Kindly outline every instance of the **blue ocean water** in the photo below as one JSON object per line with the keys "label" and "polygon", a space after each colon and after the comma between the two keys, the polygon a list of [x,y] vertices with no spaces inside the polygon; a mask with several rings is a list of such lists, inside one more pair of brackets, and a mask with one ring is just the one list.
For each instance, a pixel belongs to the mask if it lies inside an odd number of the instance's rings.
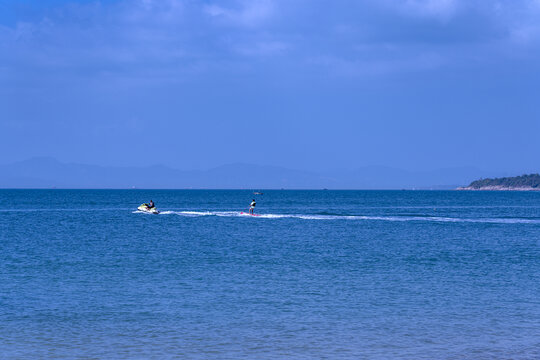
{"label": "blue ocean water", "polygon": [[[65,358],[298,359],[330,358],[335,359],[523,359],[540,358],[540,192],[380,191],[267,191],[256,197],[258,217],[240,216],[254,196],[250,191],[82,190],[0,190],[0,199],[5,206],[0,212],[0,358]],[[135,211],[138,204],[153,199],[162,214],[152,215]]]}

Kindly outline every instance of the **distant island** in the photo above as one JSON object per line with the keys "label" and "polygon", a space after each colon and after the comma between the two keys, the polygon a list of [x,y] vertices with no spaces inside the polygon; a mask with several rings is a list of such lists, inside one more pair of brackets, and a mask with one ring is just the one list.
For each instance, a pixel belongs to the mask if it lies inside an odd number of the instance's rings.
{"label": "distant island", "polygon": [[525,175],[514,177],[490,178],[473,181],[468,187],[460,187],[456,190],[503,190],[526,191],[540,191],[540,174],[531,174],[529,175]]}

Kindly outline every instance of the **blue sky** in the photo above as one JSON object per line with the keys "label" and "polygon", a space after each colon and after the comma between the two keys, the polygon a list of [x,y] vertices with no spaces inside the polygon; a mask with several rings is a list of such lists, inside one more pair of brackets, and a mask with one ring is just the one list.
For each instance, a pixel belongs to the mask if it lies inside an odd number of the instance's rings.
{"label": "blue sky", "polygon": [[106,165],[136,165],[163,164],[183,169],[203,169],[228,163],[241,162],[315,170],[382,165],[414,170],[470,165],[487,170],[516,172],[539,171],[540,107],[540,0],[332,0],[228,0],[222,1],[170,0],[74,1],[0,0],[0,127],[5,151],[0,152],[0,164],[36,156],[52,156],[60,160]]}

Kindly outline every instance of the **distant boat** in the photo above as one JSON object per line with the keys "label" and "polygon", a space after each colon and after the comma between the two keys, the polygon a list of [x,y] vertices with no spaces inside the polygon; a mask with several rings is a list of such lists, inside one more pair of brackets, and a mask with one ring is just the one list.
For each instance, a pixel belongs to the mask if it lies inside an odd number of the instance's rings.
{"label": "distant boat", "polygon": [[254,195],[263,195],[263,193],[261,192],[253,192]]}

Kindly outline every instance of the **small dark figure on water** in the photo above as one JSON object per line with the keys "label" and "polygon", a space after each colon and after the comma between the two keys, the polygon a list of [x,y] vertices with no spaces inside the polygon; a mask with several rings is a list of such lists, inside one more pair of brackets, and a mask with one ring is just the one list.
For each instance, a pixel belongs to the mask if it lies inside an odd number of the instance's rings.
{"label": "small dark figure on water", "polygon": [[254,199],[253,199],[250,205],[249,212],[251,214],[255,213],[254,212],[254,209],[256,205],[256,203]]}

